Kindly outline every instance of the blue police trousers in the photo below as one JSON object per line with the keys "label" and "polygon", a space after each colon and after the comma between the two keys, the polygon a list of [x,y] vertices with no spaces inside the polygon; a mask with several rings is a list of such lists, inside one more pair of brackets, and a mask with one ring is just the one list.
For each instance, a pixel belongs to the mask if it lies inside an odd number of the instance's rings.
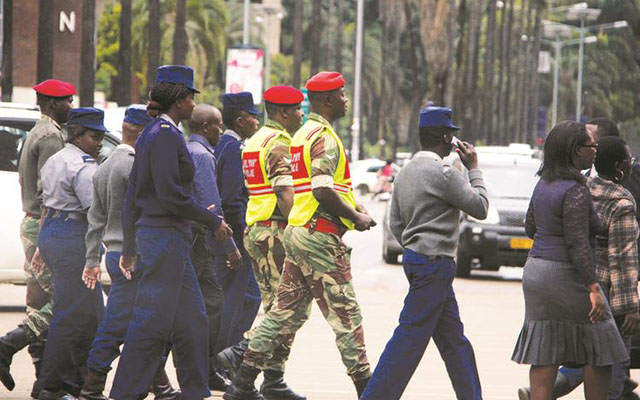
{"label": "blue police trousers", "polygon": [[63,212],[54,217],[47,216],[42,227],[38,244],[42,256],[47,266],[52,269],[54,290],[53,315],[47,338],[43,360],[41,375],[39,380],[40,388],[52,391],[63,390],[73,393],[82,388],[88,353],[103,312],[103,302],[101,285],[97,284],[95,290],[88,289],[82,281],[82,274],[85,264],[85,235],[88,227],[86,222],[68,218],[67,214]]}
{"label": "blue police trousers", "polygon": [[210,396],[208,385],[208,329],[205,308],[194,270],[189,257],[190,237],[174,228],[139,226],[136,233],[139,273],[138,289],[130,323],[125,337],[125,341],[110,396],[117,400],[132,400],[145,397],[160,363],[167,344],[171,343],[174,361],[183,398],[189,400],[201,399]]}
{"label": "blue police trousers", "polygon": [[93,370],[106,373],[111,369],[111,364],[120,353],[119,347],[124,341],[131,316],[137,291],[139,271],[133,271],[132,280],[126,280],[119,267],[120,252],[107,252],[106,257],[106,265],[111,281],[111,286],[109,291],[104,315],[92,345],[87,362],[87,367]]}
{"label": "blue police trousers", "polygon": [[399,323],[379,360],[376,368],[361,399],[365,400],[395,400],[400,399],[410,379],[418,365],[432,336],[444,361],[457,398],[463,400],[477,400],[482,398],[481,387],[472,346],[464,334],[457,303],[452,285],[455,274],[455,262],[450,257],[427,257],[407,249],[404,253],[403,260],[405,274],[410,284],[409,292],[404,300],[404,306],[399,318]]}
{"label": "blue police trousers", "polygon": [[261,305],[261,294],[253,272],[252,262],[242,243],[242,239],[238,239],[234,229],[234,238],[242,256],[242,263],[239,269],[235,270],[228,269],[226,257],[216,255],[214,261],[216,278],[222,288],[224,298],[223,303],[221,324],[217,337],[216,353],[241,341],[245,332],[250,330]]}

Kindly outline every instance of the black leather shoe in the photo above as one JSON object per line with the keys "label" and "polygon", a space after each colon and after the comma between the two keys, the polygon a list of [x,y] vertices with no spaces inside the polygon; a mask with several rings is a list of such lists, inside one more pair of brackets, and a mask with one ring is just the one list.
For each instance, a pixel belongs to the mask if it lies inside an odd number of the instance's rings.
{"label": "black leather shoe", "polygon": [[29,337],[26,329],[21,326],[9,332],[4,336],[0,338],[0,381],[9,391],[13,390],[15,386],[15,382],[10,373],[10,367],[12,360],[12,356],[17,352],[29,344]]}
{"label": "black leather shoe", "polygon": [[215,374],[210,375],[209,380],[209,386],[210,390],[214,391],[225,392],[229,386],[228,382],[227,381],[222,375],[217,372],[213,373]]}
{"label": "black leather shoe", "polygon": [[295,393],[286,383],[283,378],[283,372],[272,370],[264,370],[264,379],[259,392],[264,396],[265,400],[306,400],[305,396]]}
{"label": "black leather shoe", "polygon": [[264,398],[256,389],[254,383],[257,376],[261,370],[241,364],[232,383],[223,395],[223,399],[228,400],[264,400]]}
{"label": "black leather shoe", "polygon": [[156,400],[177,400],[181,399],[181,392],[173,388],[171,384],[163,366],[157,371],[152,382],[151,392],[154,394]]}
{"label": "black leather shoe", "polygon": [[218,367],[226,369],[232,382],[234,379],[237,371],[242,363],[244,354],[248,347],[248,341],[244,339],[235,345],[227,348],[217,354],[216,359],[216,364]]}
{"label": "black leather shoe", "polygon": [[78,400],[73,396],[64,391],[60,390],[56,391],[51,391],[44,389],[42,389],[39,394],[38,400]]}

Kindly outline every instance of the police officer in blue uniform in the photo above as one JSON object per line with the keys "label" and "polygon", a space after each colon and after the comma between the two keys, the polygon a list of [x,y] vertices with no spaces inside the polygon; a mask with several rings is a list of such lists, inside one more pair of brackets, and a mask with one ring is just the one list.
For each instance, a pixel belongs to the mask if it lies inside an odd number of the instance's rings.
{"label": "police officer in blue uniform", "polygon": [[230,268],[225,256],[216,256],[215,263],[216,276],[223,290],[224,298],[222,320],[217,342],[218,352],[239,342],[246,348],[246,341],[243,341],[243,334],[251,328],[261,303],[261,296],[253,271],[250,257],[244,247],[243,238],[246,222],[245,218],[248,200],[248,192],[244,182],[242,166],[242,151],[245,139],[250,138],[259,128],[259,122],[256,117],[259,112],[255,107],[252,95],[248,92],[223,94],[223,122],[226,129],[214,151],[218,160],[217,179],[225,219],[229,222],[234,233],[234,239],[242,256],[242,262],[238,268]]}
{"label": "police officer in blue uniform", "polygon": [[[83,279],[88,288],[94,289],[101,276],[100,257],[102,242],[106,248],[105,262],[111,281],[106,309],[91,348],[87,362],[87,374],[84,385],[79,397],[80,400],[106,400],[103,394],[106,378],[112,363],[119,354],[119,348],[124,341],[136,296],[139,273],[135,270],[130,281],[126,279],[119,267],[123,239],[121,217],[129,176],[133,165],[135,141],[145,126],[153,121],[144,105],[131,105],[126,109],[122,129],[122,142],[98,168],[93,180],[93,202],[88,213],[89,228],[86,237],[86,264],[83,274]],[[157,399],[179,399],[180,392],[172,388],[163,365],[157,371],[151,390]]]}
{"label": "police officer in blue uniform", "polygon": [[171,344],[183,398],[191,400],[209,397],[208,376],[208,326],[204,303],[190,258],[191,220],[209,227],[217,239],[226,239],[233,233],[223,220],[214,212],[197,204],[193,196],[194,165],[178,123],[191,117],[194,106],[194,94],[199,92],[193,87],[193,69],[185,66],[170,65],[158,68],[155,83],[149,94],[148,110],[160,116],[144,129],[136,142],[134,162],[129,180],[122,218],[124,238],[120,266],[124,275],[130,280],[135,267],[139,275],[137,295],[110,397],[117,400],[130,400],[144,398],[162,359],[167,342]]}
{"label": "police officer in blue uniform", "polygon": [[82,273],[85,262],[85,235],[87,231],[87,212],[92,202],[92,178],[97,169],[96,158],[99,154],[106,129],[103,124],[104,112],[94,108],[77,108],[69,110],[67,122],[67,142],[64,148],[50,158],[44,165],[41,171],[43,192],[43,203],[46,209],[38,243],[38,250],[46,265],[52,269],[54,280],[53,317],[47,339],[39,383],[41,390],[38,399],[47,400],[66,398],[71,394],[77,396],[81,387],[87,355],[103,311],[103,300],[99,282],[96,286],[98,290],[90,290],[82,283]]}

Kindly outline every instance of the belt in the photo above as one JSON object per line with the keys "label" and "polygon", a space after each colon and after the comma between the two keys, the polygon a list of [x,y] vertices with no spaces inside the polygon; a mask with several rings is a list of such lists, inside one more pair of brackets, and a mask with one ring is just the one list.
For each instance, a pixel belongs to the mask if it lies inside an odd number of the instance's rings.
{"label": "belt", "polygon": [[270,219],[268,220],[262,221],[258,221],[255,223],[259,226],[270,227],[272,226],[273,222],[276,222],[278,227],[279,228],[284,230],[287,226],[287,222],[286,221],[282,221]]}
{"label": "belt", "polygon": [[29,212],[25,213],[25,216],[30,218],[39,220],[40,219],[40,215],[32,214],[34,213],[27,213]]}
{"label": "belt", "polygon": [[321,233],[334,234],[340,237],[342,237],[347,230],[346,228],[340,226],[334,222],[330,220],[324,218],[318,217],[314,217],[308,222],[303,226],[306,228],[312,233],[316,231]]}
{"label": "belt", "polygon": [[51,218],[55,218],[62,217],[68,219],[76,220],[84,222],[87,222],[87,215],[88,214],[74,211],[68,211],[52,209],[49,209],[47,215]]}

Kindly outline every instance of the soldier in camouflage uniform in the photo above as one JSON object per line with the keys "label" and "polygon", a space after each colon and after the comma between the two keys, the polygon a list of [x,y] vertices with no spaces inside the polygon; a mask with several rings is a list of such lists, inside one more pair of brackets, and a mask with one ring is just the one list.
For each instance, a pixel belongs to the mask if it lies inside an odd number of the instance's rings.
{"label": "soldier in camouflage uniform", "polygon": [[[243,150],[243,171],[249,194],[249,200],[246,216],[247,227],[245,231],[244,244],[251,257],[255,276],[261,292],[264,311],[268,314],[275,300],[285,259],[285,251],[283,245],[283,235],[289,213],[293,205],[293,182],[289,154],[291,139],[289,132],[294,132],[300,127],[303,114],[300,106],[304,96],[300,90],[286,86],[275,86],[267,90],[263,96],[269,121],[247,141]],[[304,396],[299,395],[292,391],[284,381],[284,365],[289,355],[294,335],[290,335],[287,341],[280,344],[274,351],[274,356],[263,364],[265,378],[260,392],[267,398],[294,400],[305,400]],[[218,360],[233,376],[240,364],[248,343],[245,339],[236,345],[221,352],[218,356]],[[245,337],[250,338],[254,332],[246,332]]]}
{"label": "soldier in camouflage uniform", "polygon": [[285,263],[275,302],[250,340],[243,362],[223,398],[227,400],[259,400],[263,398],[254,387],[254,381],[258,374],[273,357],[278,346],[289,341],[308,318],[311,308],[311,302],[315,299],[325,318],[336,334],[336,343],[348,372],[360,396],[368,382],[371,372],[365,349],[361,314],[352,283],[350,268],[350,248],[340,239],[348,229],[366,230],[375,224],[362,207],[355,204],[344,146],[332,127],[332,123],[345,115],[347,99],[344,94],[344,78],[337,72],[321,72],[306,82],[312,111],[307,122],[296,133],[290,146],[292,175],[294,182],[294,203],[284,235]]}
{"label": "soldier in camouflage uniform", "polygon": [[[49,158],[64,147],[65,137],[60,125],[66,122],[67,113],[71,106],[75,89],[71,83],[51,79],[34,86],[42,115],[28,135],[21,153],[19,165],[19,180],[22,190],[22,200],[25,216],[21,224],[20,232],[25,254],[25,266],[27,293],[26,301],[27,309],[27,318],[15,329],[0,338],[0,381],[11,391],[16,384],[8,371],[14,354],[28,345],[36,371],[36,379],[39,375],[40,359],[44,350],[44,342],[52,316],[52,298],[53,292],[51,270],[45,267],[39,272],[34,271],[31,267],[38,240],[42,202],[42,188],[40,178],[40,169]],[[37,393],[32,393],[32,397],[37,397]]]}

